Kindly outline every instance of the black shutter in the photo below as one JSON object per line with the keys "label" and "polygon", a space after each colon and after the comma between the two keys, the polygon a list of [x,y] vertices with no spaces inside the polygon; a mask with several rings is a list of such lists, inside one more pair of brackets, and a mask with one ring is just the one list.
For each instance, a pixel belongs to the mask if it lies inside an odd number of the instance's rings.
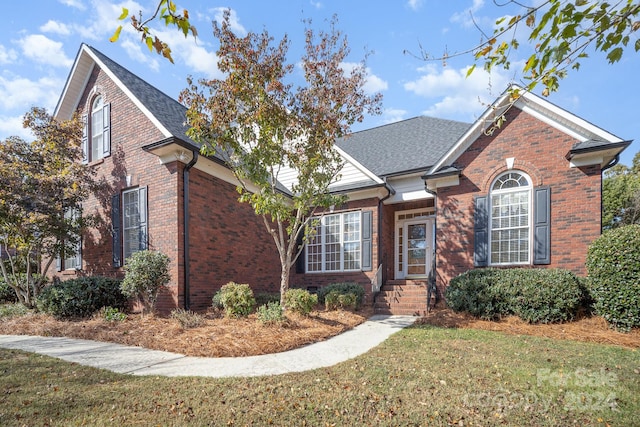
{"label": "black shutter", "polygon": [[122,267],[122,246],[121,223],[121,213],[120,194],[116,194],[112,196],[111,212],[112,228],[112,259],[114,267]]}
{"label": "black shutter", "polygon": [[[302,251],[300,252],[295,264],[296,268],[296,273],[300,274],[304,274],[306,271],[306,255],[305,257],[306,248],[303,247]],[[296,242],[296,250],[304,245],[304,231],[303,229],[297,237]]]}
{"label": "black shutter", "polygon": [[372,211],[362,211],[362,253],[361,257],[362,261],[362,271],[372,271]]}
{"label": "black shutter", "polygon": [[550,264],[550,248],[551,244],[550,239],[550,187],[539,187],[534,189],[534,257],[533,264],[542,265]]}
{"label": "black shutter", "polygon": [[110,104],[103,105],[103,157],[106,157],[110,155],[111,151],[110,125]]}
{"label": "black shutter", "polygon": [[89,142],[88,135],[88,115],[82,115],[82,138],[81,142],[82,148],[82,163],[87,164],[89,161],[89,145],[88,140]]}
{"label": "black shutter", "polygon": [[488,266],[488,196],[478,196],[474,198],[474,265],[478,267]]}
{"label": "black shutter", "polygon": [[140,220],[139,231],[139,250],[146,250],[148,247],[147,219],[147,187],[143,187],[138,190],[139,195],[138,199],[139,215]]}

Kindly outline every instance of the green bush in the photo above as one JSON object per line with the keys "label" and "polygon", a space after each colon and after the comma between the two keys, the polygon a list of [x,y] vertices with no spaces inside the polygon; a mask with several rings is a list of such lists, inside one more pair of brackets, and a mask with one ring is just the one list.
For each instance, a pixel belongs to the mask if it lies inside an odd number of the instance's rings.
{"label": "green bush", "polygon": [[635,327],[640,327],[640,225],[629,225],[611,230],[606,232],[591,244],[588,253],[586,265],[588,272],[587,284],[593,301],[593,306],[595,313],[603,317],[612,326],[618,329],[627,331]]}
{"label": "green bush", "polygon": [[223,286],[213,298],[214,305],[218,301],[225,311],[226,316],[231,317],[246,317],[252,312],[255,307],[256,303],[253,292],[248,284],[239,284],[234,282],[230,282]]}
{"label": "green bush", "polygon": [[352,293],[341,293],[338,291],[334,290],[325,295],[325,304],[326,310],[349,309],[356,309],[357,305],[357,296]]}
{"label": "green bush", "polygon": [[17,302],[17,298],[15,290],[7,284],[0,273],[0,303],[10,303]]}
{"label": "green bush", "polygon": [[126,261],[124,269],[125,273],[125,277],[121,284],[121,289],[124,295],[137,299],[143,306],[144,311],[150,312],[154,310],[158,293],[170,282],[169,267],[170,260],[168,256],[160,252],[156,251],[145,250],[133,253]]}
{"label": "green bush", "polygon": [[278,292],[260,292],[255,294],[256,305],[259,306],[265,305],[272,302],[280,302],[280,293]]}
{"label": "green bush", "polygon": [[4,304],[0,304],[0,319],[7,318],[18,317],[26,315],[30,311],[27,307],[20,303],[6,303]]}
{"label": "green bush", "polygon": [[286,308],[292,311],[306,316],[310,313],[318,302],[318,295],[310,294],[307,290],[301,289],[289,289],[285,292],[284,299],[284,303]]}
{"label": "green bush", "polygon": [[282,307],[278,301],[273,301],[263,305],[259,306],[257,312],[257,317],[259,321],[265,324],[272,324],[284,322],[285,318]]}
{"label": "green bush", "polygon": [[182,328],[186,329],[199,327],[199,326],[203,325],[205,320],[203,316],[197,313],[193,312],[189,310],[180,309],[176,309],[171,311],[170,317],[178,321]]}
{"label": "green bush", "polygon": [[59,318],[88,317],[103,307],[112,307],[124,310],[127,300],[120,289],[120,283],[118,279],[96,276],[77,278],[53,284],[44,288],[37,300],[36,304],[39,310]]}
{"label": "green bush", "polygon": [[452,279],[445,292],[446,304],[455,311],[465,311],[476,317],[492,320],[505,315],[513,314],[530,323],[554,323],[572,320],[585,302],[587,293],[583,284],[576,275],[568,270],[519,268],[502,269],[488,268],[468,271]]}
{"label": "green bush", "polygon": [[109,322],[121,322],[127,320],[127,315],[118,308],[110,307],[104,307],[99,311],[101,312],[100,317]]}
{"label": "green bush", "polygon": [[335,291],[340,294],[351,294],[355,295],[356,299],[356,308],[361,307],[364,301],[365,291],[362,285],[355,283],[346,282],[344,283],[333,283],[319,289],[317,294],[318,298],[318,303],[327,305],[325,299],[328,294]]}

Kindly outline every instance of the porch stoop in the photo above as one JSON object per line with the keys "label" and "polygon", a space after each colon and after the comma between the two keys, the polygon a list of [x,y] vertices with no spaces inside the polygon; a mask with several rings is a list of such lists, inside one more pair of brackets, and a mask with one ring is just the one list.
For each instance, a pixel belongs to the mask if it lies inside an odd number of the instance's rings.
{"label": "porch stoop", "polygon": [[380,291],[375,298],[374,308],[376,314],[409,315],[424,316],[427,311],[427,279],[423,280],[392,280],[388,281],[382,286]]}

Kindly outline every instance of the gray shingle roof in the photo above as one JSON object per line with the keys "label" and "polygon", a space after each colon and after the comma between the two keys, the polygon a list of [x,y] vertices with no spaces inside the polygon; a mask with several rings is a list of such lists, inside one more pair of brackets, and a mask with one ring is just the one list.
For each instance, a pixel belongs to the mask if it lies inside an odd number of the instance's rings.
{"label": "gray shingle roof", "polygon": [[157,120],[175,137],[195,146],[200,146],[186,135],[188,127],[186,124],[186,109],[183,105],[112,60],[91,46],[87,46],[116,76],[131,92],[134,96],[140,100]]}
{"label": "gray shingle roof", "polygon": [[434,165],[456,142],[471,125],[468,123],[422,116],[354,133],[344,139],[338,140],[337,145],[373,173],[381,177],[390,176],[407,172],[425,170]]}

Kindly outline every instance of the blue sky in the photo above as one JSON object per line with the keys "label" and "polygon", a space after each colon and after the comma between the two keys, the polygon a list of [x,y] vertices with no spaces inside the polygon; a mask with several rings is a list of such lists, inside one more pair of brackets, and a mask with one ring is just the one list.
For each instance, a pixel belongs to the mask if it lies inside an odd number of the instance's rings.
{"label": "blue sky", "polygon": [[[159,35],[172,46],[175,65],[148,51],[126,24],[118,43],[108,41],[118,24],[117,18],[124,6],[132,13],[142,10],[147,17],[157,2],[150,0],[129,1],[109,0],[28,0],[11,2],[0,37],[0,140],[15,134],[29,138],[21,126],[21,116],[32,106],[42,106],[53,112],[81,42],[91,45],[174,98],[186,85],[186,77],[219,77],[216,67],[215,44],[211,30],[211,21],[220,18],[223,9],[230,7],[236,31],[241,34],[266,29],[278,40],[287,32],[291,41],[289,56],[291,63],[299,59],[304,40],[304,19],[312,19],[314,28],[326,28],[326,23],[335,13],[339,20],[338,27],[347,35],[352,52],[349,61],[358,62],[369,50],[367,90],[383,92],[383,115],[368,118],[353,129],[359,130],[421,115],[473,122],[512,80],[519,81],[513,71],[499,71],[490,76],[480,69],[465,79],[466,69],[474,62],[471,54],[452,58],[444,65],[441,61],[425,62],[418,57],[421,49],[435,56],[463,51],[480,41],[481,36],[473,21],[490,34],[497,18],[518,13],[517,6],[499,7],[489,0],[275,0],[269,1],[243,0],[222,2],[189,0],[177,1],[178,7],[187,9],[199,33],[199,40],[186,39],[174,29],[155,23]],[[640,78],[640,55],[628,50],[618,64],[608,65],[601,54],[589,51],[591,57],[583,61],[580,71],[571,73],[561,84],[560,91],[551,95],[548,100],[626,140],[636,140],[623,154],[621,162],[630,165],[634,154],[640,150]],[[525,49],[511,60],[516,64],[531,53]]]}

